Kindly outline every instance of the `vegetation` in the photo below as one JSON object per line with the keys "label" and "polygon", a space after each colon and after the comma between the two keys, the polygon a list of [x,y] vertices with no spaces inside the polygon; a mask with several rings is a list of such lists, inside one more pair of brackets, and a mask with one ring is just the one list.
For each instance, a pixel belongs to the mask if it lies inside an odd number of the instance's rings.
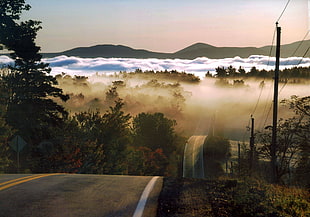
{"label": "vegetation", "polygon": [[4,45],[7,50],[14,51],[10,54],[15,62],[14,66],[10,66],[8,73],[2,75],[1,80],[2,84],[6,87],[7,94],[5,102],[5,119],[7,124],[14,129],[15,134],[23,137],[28,143],[27,158],[36,158],[35,151],[37,145],[41,140],[50,138],[50,127],[59,125],[67,115],[65,109],[54,101],[53,98],[58,98],[64,101],[68,100],[68,96],[63,94],[61,89],[56,87],[57,82],[55,78],[49,75],[50,69],[47,64],[41,62],[41,55],[38,53],[40,49],[35,43],[37,32],[41,27],[40,22],[31,20],[19,22],[22,11],[29,10],[30,6],[26,4],[23,0],[15,1],[9,0],[1,1],[0,18],[1,16],[0,27],[1,34],[0,39],[0,44]]}
{"label": "vegetation", "polygon": [[[243,87],[248,87],[245,82],[246,79],[254,78],[255,79],[263,78],[266,79],[272,79],[274,76],[274,70],[270,70],[268,71],[264,69],[260,70],[253,66],[247,73],[241,66],[238,70],[232,66],[226,67],[228,68],[222,67],[218,67],[215,69],[216,73],[214,76],[208,71],[204,77],[211,78],[217,78],[217,81],[214,83],[218,86],[225,87],[234,87],[238,88]],[[296,84],[303,83],[307,80],[307,82],[310,78],[310,67],[295,67],[288,69],[280,70],[279,75],[279,82]],[[263,87],[264,83],[263,81],[260,86]]]}
{"label": "vegetation", "polygon": [[[292,96],[290,100],[285,100],[281,103],[295,110],[295,115],[292,117],[285,120],[281,119],[279,120],[277,128],[277,144],[276,151],[277,165],[276,174],[277,172],[276,182],[284,184],[295,184],[309,186],[309,180],[305,177],[309,176],[309,140],[310,118],[310,96],[302,97]],[[270,167],[265,163],[270,161],[271,157],[270,150],[272,127],[268,126],[262,131],[258,132],[256,136],[258,145],[254,155],[257,156],[255,164],[258,166],[255,168],[256,174],[268,180],[270,172]]]}
{"label": "vegetation", "polygon": [[[106,88],[99,87],[101,96],[94,95],[86,77],[82,76],[71,77],[64,74],[53,77],[49,75],[50,69],[48,65],[41,62],[40,48],[35,44],[36,33],[40,28],[40,22],[30,20],[19,23],[21,12],[31,8],[22,0],[5,0],[0,2],[0,32],[0,43],[12,52],[11,56],[16,63],[2,72],[0,79],[0,172],[17,172],[14,152],[8,145],[13,136],[21,135],[28,143],[21,155],[22,172],[59,172],[82,173],[146,175],[180,176],[182,155],[185,139],[176,132],[177,121],[173,117],[181,117],[187,94],[178,82],[198,83],[200,79],[193,75],[175,71],[147,71],[137,70],[132,73],[122,73]],[[181,190],[174,195],[186,200],[193,190],[198,196],[203,193],[204,209],[205,214],[195,213],[199,216],[309,216],[309,192],[250,181],[222,180],[211,181],[202,179],[197,186],[191,180],[174,179],[174,190]],[[294,96],[289,100],[282,101],[285,105],[294,110],[294,117],[279,121],[277,156],[278,163],[277,176],[279,183],[309,186],[309,159],[310,97],[300,97]],[[222,165],[229,156],[230,147],[229,142],[218,135],[208,137],[205,147],[207,177],[214,179],[223,175]],[[241,167],[242,171],[238,174],[241,179],[248,175],[261,179],[268,178],[269,169],[265,161],[270,159],[270,126],[257,135],[261,144],[254,153],[255,167],[251,168]],[[230,85],[226,78],[234,78],[233,87],[246,87],[243,78],[252,77],[271,77],[273,72],[253,68],[247,74],[241,67],[237,70],[232,67],[224,68],[218,67],[216,70],[220,85]],[[289,78],[297,82],[302,78],[309,79],[309,68],[283,69],[282,81]],[[147,82],[131,87],[126,86],[127,77],[147,78]],[[171,206],[166,206],[165,211],[172,213],[185,205],[175,207],[172,199]],[[250,159],[249,150],[244,150],[242,164],[247,165]],[[74,89],[65,91],[61,88],[64,83]],[[64,105],[69,102],[75,106],[69,107],[70,112],[66,110]],[[159,80],[174,80],[173,84]],[[150,98],[147,92],[153,93],[156,97]],[[89,92],[88,96],[80,90]],[[152,105],[148,109],[145,105]],[[185,206],[185,210],[191,207]]]}
{"label": "vegetation", "polygon": [[229,157],[230,153],[230,144],[228,140],[223,138],[219,136],[208,136],[205,142],[204,147],[204,158],[208,160],[205,161],[205,174],[207,178],[217,178],[224,174],[224,170],[222,166],[226,162]]}
{"label": "vegetation", "polygon": [[225,217],[229,216],[240,217],[289,217],[293,216],[300,217],[305,217],[310,215],[310,202],[308,192],[302,189],[271,185],[260,182],[247,180],[248,181],[240,181],[228,179],[212,180],[204,180],[173,178],[165,178],[162,191],[159,198],[159,204],[157,216],[161,217],[178,216],[183,217],[194,216],[217,217]]}
{"label": "vegetation", "polygon": [[[70,83],[75,88],[82,87],[87,89],[87,78],[82,76],[69,77],[63,74],[55,77],[49,76],[50,70],[47,64],[41,62],[40,48],[35,43],[37,32],[41,27],[39,21],[30,21],[19,22],[21,13],[31,8],[22,0],[1,0],[0,44],[4,45],[8,50],[12,51],[11,56],[15,61],[15,65],[8,68],[1,76],[0,126],[1,130],[0,141],[0,170],[6,172],[16,172],[16,166],[13,150],[9,149],[8,144],[13,135],[20,135],[27,143],[25,149],[20,153],[22,172],[63,172],[109,174],[166,175],[177,175],[180,162],[175,161],[180,159],[180,148],[182,140],[174,131],[176,122],[167,118],[161,113],[145,113],[139,114],[134,118],[123,111],[124,102],[120,99],[117,89],[126,85],[121,81],[114,81],[112,86],[106,92],[104,104],[108,105],[107,110],[103,112],[95,109],[101,107],[101,102],[95,98],[92,105],[87,107],[91,110],[69,114],[63,107],[64,103],[69,99],[69,95],[63,94],[63,90],[57,86],[59,80],[64,83]],[[156,142],[155,146],[144,139],[154,133],[141,128],[152,129],[152,124],[157,124],[156,132],[166,136]],[[79,94],[78,98],[83,98],[83,94]]]}
{"label": "vegetation", "polygon": [[126,73],[128,72],[122,72],[120,73],[122,77],[127,78],[148,78],[153,77],[154,79],[158,79],[171,80],[179,82],[183,82],[198,83],[200,80],[201,79],[193,74],[184,72],[178,72],[177,70],[173,70],[169,71],[168,70],[160,71],[149,70],[143,71],[141,69],[137,69],[133,72]]}
{"label": "vegetation", "polygon": [[[216,74],[215,76],[219,78],[252,78],[250,77],[259,78],[272,78],[274,75],[274,70],[270,70],[268,71],[264,69],[262,70],[257,69],[256,67],[252,67],[249,72],[247,72],[241,67],[240,66],[238,70],[232,66],[230,66],[226,68],[224,67],[218,67],[214,70],[216,70]],[[295,67],[291,68],[287,68],[283,70],[280,70],[280,80],[284,82],[286,78],[287,79],[292,79],[295,81],[297,81],[293,79],[304,79],[309,79],[310,77],[310,67]],[[209,77],[212,75],[208,72],[205,77]]]}

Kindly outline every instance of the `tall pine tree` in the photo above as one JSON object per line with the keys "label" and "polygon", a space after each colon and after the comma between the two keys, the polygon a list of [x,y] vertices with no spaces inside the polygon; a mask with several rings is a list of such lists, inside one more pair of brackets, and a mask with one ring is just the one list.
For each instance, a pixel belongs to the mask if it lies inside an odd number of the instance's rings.
{"label": "tall pine tree", "polygon": [[49,75],[51,70],[47,64],[41,61],[42,56],[39,53],[40,47],[36,45],[35,40],[37,35],[37,31],[41,29],[40,22],[31,20],[20,22],[20,16],[22,12],[30,9],[30,5],[26,4],[24,0],[0,0],[0,44],[10,51],[12,51],[11,56],[15,62],[14,66],[10,66],[10,72],[4,77],[8,87],[9,96],[6,119],[8,124],[18,131],[16,132],[24,137],[28,143],[37,144],[42,140],[49,137],[48,130],[50,126],[54,126],[62,122],[63,118],[67,116],[65,109],[54,101],[57,97],[65,102],[68,98],[63,92],[60,88],[56,87],[57,81],[54,76]]}

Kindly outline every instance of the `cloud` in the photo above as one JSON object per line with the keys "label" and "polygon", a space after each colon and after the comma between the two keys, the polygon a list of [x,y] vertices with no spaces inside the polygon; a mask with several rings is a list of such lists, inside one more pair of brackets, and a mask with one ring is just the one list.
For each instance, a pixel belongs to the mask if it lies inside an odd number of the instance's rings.
{"label": "cloud", "polygon": [[4,67],[8,65],[13,65],[14,61],[9,57],[4,55],[1,55],[0,58],[0,67]]}
{"label": "cloud", "polygon": [[[256,55],[252,55],[251,57],[245,58],[238,57],[221,59],[211,59],[204,57],[197,58],[193,60],[179,59],[157,59],[153,58],[147,59],[121,58],[84,58],[63,56],[59,56],[52,58],[47,58],[43,59],[44,62],[49,63],[52,70],[52,74],[59,74],[63,72],[72,75],[91,75],[97,73],[101,74],[104,73],[113,73],[121,71],[133,71],[137,69],[146,70],[176,70],[194,74],[200,77],[204,77],[205,73],[208,71],[213,74],[215,73],[215,68],[220,67],[227,67],[231,65],[236,68],[243,67],[247,72],[253,67],[260,69],[273,70],[275,65],[275,58],[266,56]],[[289,58],[282,58],[280,62],[280,69],[296,67],[296,65],[306,67],[310,67],[310,58],[291,57]],[[6,56],[0,56],[0,66],[8,65],[13,63],[13,60]]]}

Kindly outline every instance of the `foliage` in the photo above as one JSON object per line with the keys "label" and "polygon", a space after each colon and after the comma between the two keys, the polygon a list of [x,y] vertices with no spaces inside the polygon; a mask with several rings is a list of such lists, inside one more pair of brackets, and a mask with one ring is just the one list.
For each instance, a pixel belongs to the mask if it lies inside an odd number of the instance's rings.
{"label": "foliage", "polygon": [[[28,143],[22,157],[25,161],[23,169],[29,169],[33,172],[69,172],[111,174],[126,174],[129,170],[126,163],[131,161],[126,154],[132,152],[136,159],[144,165],[141,174],[164,174],[167,170],[167,165],[169,165],[170,155],[176,152],[176,141],[179,141],[174,131],[175,121],[165,118],[163,114],[158,113],[147,117],[140,116],[136,118],[135,128],[131,128],[131,116],[123,111],[124,102],[120,99],[118,91],[125,86],[123,81],[115,81],[106,94],[106,98],[101,104],[99,97],[88,103],[99,110],[105,102],[104,109],[111,105],[108,111],[85,111],[69,116],[63,105],[69,98],[58,85],[58,81],[62,84],[69,84],[74,88],[92,91],[85,76],[77,76],[73,77],[62,74],[55,77],[49,75],[51,70],[48,64],[41,62],[40,47],[35,44],[37,33],[41,28],[40,22],[31,20],[21,22],[20,17],[23,11],[28,11],[31,7],[22,0],[2,0],[0,4],[0,45],[11,51],[11,56],[15,62],[13,66],[8,66],[9,73],[1,75],[1,81],[5,87],[7,95],[5,102],[1,102],[0,113],[1,141],[0,145],[1,151],[0,162],[6,166],[8,162],[7,145],[3,150],[1,145],[6,145],[5,140],[12,134],[10,127]],[[167,91],[173,99],[171,103],[171,110],[176,108],[179,113],[185,101],[179,84],[167,85]],[[170,78],[182,81],[197,82],[200,80],[192,74],[180,73],[176,71],[153,72],[149,71],[145,73],[165,78]],[[146,138],[154,132],[138,130],[138,126],[143,124],[149,118],[151,124],[157,124],[156,137]],[[79,99],[84,99],[82,92],[75,97]],[[133,140],[141,143],[133,145]]]}
{"label": "foliage", "polygon": [[6,124],[5,120],[6,106],[7,94],[5,84],[1,79],[0,82],[0,173],[5,171],[8,167],[12,161],[10,160],[9,155],[9,151],[8,140],[12,133],[12,129]]}
{"label": "foliage", "polygon": [[214,180],[181,178],[164,178],[163,188],[159,197],[158,210],[157,216],[204,216],[229,217],[227,216],[240,217],[304,217],[309,216],[309,208],[310,204],[309,195],[306,189],[298,188],[291,188],[280,186],[276,186],[263,183],[256,180],[249,180],[243,181],[225,178],[225,179]]}
{"label": "foliage", "polygon": [[[297,137],[295,133],[297,128],[300,122],[294,118],[286,120],[279,120],[277,128],[277,144],[276,151],[277,161],[276,178],[277,182],[282,181],[285,175],[289,173],[291,169],[297,161],[297,154],[300,150],[299,149],[299,142]],[[266,159],[271,160],[271,145],[272,131],[272,127],[267,127],[265,131],[257,133],[258,143],[262,144],[258,149],[259,154],[261,159],[266,160]]]}
{"label": "foliage", "polygon": [[140,151],[144,150],[144,155],[148,149],[149,150],[150,158],[155,158],[162,161],[155,164],[159,166],[152,166],[155,173],[153,174],[164,175],[171,175],[172,171],[171,171],[170,167],[178,168],[178,161],[177,161],[170,157],[173,155],[179,156],[182,152],[179,147],[181,147],[180,143],[184,141],[175,133],[174,128],[176,121],[167,118],[161,113],[156,113],[152,114],[148,113],[139,113],[133,120],[133,143]]}
{"label": "foliage", "polygon": [[309,197],[305,191],[305,189],[300,189],[292,187],[288,187],[273,185],[269,185],[256,181],[252,180],[248,180],[243,182],[238,182],[238,184],[234,190],[232,195],[233,207],[233,216],[283,216],[287,217],[292,216],[299,216],[301,217],[309,215],[310,202]]}
{"label": "foliage", "polygon": [[41,62],[41,55],[38,53],[40,49],[35,43],[35,39],[37,35],[37,31],[41,29],[40,22],[31,20],[19,22],[22,11],[31,9],[26,3],[22,0],[1,0],[0,21],[0,44],[2,44],[9,50],[14,52],[10,54],[15,62],[14,66],[9,66],[10,72],[1,77],[6,84],[9,95],[7,103],[6,118],[6,122],[17,131],[16,133],[22,136],[31,146],[29,150],[28,158],[35,157],[35,146],[41,141],[50,137],[49,132],[50,126],[55,126],[61,124],[67,113],[63,107],[54,102],[53,98],[58,98],[64,101],[68,100],[68,96],[63,94],[61,89],[54,86],[58,83],[53,76],[47,75],[51,72],[47,64]]}
{"label": "foliage", "polygon": [[[310,160],[309,153],[309,143],[310,115],[309,109],[310,97],[301,97],[293,96],[288,100],[283,100],[282,104],[288,106],[295,111],[295,115],[285,120],[280,119],[277,125],[277,145],[276,149],[277,167],[276,171],[277,173],[277,182],[288,183],[292,182],[290,176],[293,172],[295,184],[300,184],[309,185],[309,180],[305,177],[309,177],[309,164]],[[257,134],[258,141],[261,145],[258,149],[261,160],[271,160],[270,150],[272,127],[268,125],[265,130]]]}
{"label": "foliage", "polygon": [[[214,70],[216,71],[215,77],[222,79],[229,78],[271,78],[275,75],[273,70],[268,71],[264,69],[260,70],[255,67],[253,67],[247,72],[242,68],[240,66],[238,70],[232,66],[230,66],[226,68],[224,67],[218,67]],[[297,83],[301,82],[302,79],[309,79],[310,77],[310,67],[293,67],[293,68],[281,70],[280,71],[279,76],[280,74],[280,82],[287,82],[287,79],[290,79],[292,83]],[[212,77],[209,72],[208,74],[207,72],[206,77]]]}
{"label": "foliage", "polygon": [[291,99],[282,101],[283,105],[288,105],[292,109],[293,109],[296,115],[294,118],[299,121],[297,126],[296,124],[295,135],[298,140],[299,151],[300,149],[299,155],[298,166],[297,164],[295,179],[297,183],[306,185],[310,186],[310,182],[308,178],[310,173],[310,143],[309,145],[310,137],[309,131],[310,127],[310,96],[303,97],[291,96]]}
{"label": "foliage", "polygon": [[227,160],[230,154],[230,144],[228,140],[223,138],[219,136],[208,136],[204,144],[204,158],[209,160],[205,160],[205,173],[207,177],[213,178],[218,177],[223,174],[222,164]]}
{"label": "foliage", "polygon": [[165,155],[167,155],[171,153],[175,150],[175,146],[174,142],[175,136],[174,127],[176,124],[176,122],[165,117],[164,114],[160,113],[148,114],[150,113],[141,113],[134,117],[133,124],[134,140],[134,144],[138,146],[144,146],[150,148],[151,150],[162,149]]}
{"label": "foliage", "polygon": [[105,142],[106,146],[105,151],[106,151],[107,163],[105,173],[121,174],[126,168],[126,149],[130,142],[130,122],[131,117],[129,114],[125,114],[122,110],[124,104],[121,99],[115,102],[115,107],[110,107],[110,111],[108,111],[103,115],[104,125],[103,132],[102,136]]}
{"label": "foliage", "polygon": [[129,152],[128,167],[128,174],[135,175],[161,175],[165,174],[165,170],[168,163],[167,157],[164,155],[162,149],[157,149],[153,152],[150,148],[144,147],[132,147],[130,153]]}
{"label": "foliage", "polygon": [[288,216],[286,217],[295,216],[299,216],[301,217],[310,215],[310,200],[309,195],[306,189],[302,189],[294,187],[287,187],[275,185],[270,185],[266,186],[266,194],[274,209],[276,209],[279,214],[279,216]]}
{"label": "foliage", "polygon": [[[13,161],[11,158],[11,151],[9,145],[9,140],[12,136],[15,131],[12,127],[8,125],[5,119],[7,108],[7,103],[9,98],[9,94],[7,90],[7,85],[5,81],[0,76],[0,173],[6,171],[10,170],[9,169],[12,165]],[[5,70],[2,70],[1,73],[5,75]]]}
{"label": "foliage", "polygon": [[216,160],[222,161],[226,159],[229,155],[230,149],[230,144],[228,140],[218,136],[208,136],[204,145],[204,152],[207,158],[218,159]]}
{"label": "foliage", "polygon": [[200,82],[200,78],[191,73],[179,72],[176,70],[167,71],[169,70],[160,71],[148,70],[142,71],[141,69],[137,69],[133,72],[128,72],[130,73],[125,72],[121,72],[122,77],[126,78],[130,77],[131,78],[139,77],[137,78],[150,78],[157,79],[172,80],[180,82],[182,82],[196,83]]}

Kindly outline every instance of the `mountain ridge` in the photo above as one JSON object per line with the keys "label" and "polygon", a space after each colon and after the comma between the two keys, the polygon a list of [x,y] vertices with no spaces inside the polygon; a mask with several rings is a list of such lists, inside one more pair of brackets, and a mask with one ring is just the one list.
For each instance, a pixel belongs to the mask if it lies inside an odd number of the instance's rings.
{"label": "mountain ridge", "polygon": [[[194,59],[198,57],[206,57],[212,59],[232,58],[238,56],[242,58],[246,58],[252,55],[264,55],[269,56],[271,50],[271,56],[275,56],[275,46],[271,49],[272,46],[254,47],[219,47],[204,43],[199,42],[191,45],[173,53],[155,52],[144,49],[136,49],[123,45],[104,44],[91,46],[87,47],[78,47],[61,52],[53,53],[42,53],[43,57],[53,57],[62,55],[71,56],[75,56],[85,58],[93,58],[97,57],[112,58],[157,58],[161,59],[168,58],[190,59]],[[310,39],[305,41],[300,41],[294,42],[289,44],[281,45],[281,57],[299,56],[310,57],[310,52],[306,53],[308,47],[310,47]],[[295,52],[298,47],[300,48]]]}

